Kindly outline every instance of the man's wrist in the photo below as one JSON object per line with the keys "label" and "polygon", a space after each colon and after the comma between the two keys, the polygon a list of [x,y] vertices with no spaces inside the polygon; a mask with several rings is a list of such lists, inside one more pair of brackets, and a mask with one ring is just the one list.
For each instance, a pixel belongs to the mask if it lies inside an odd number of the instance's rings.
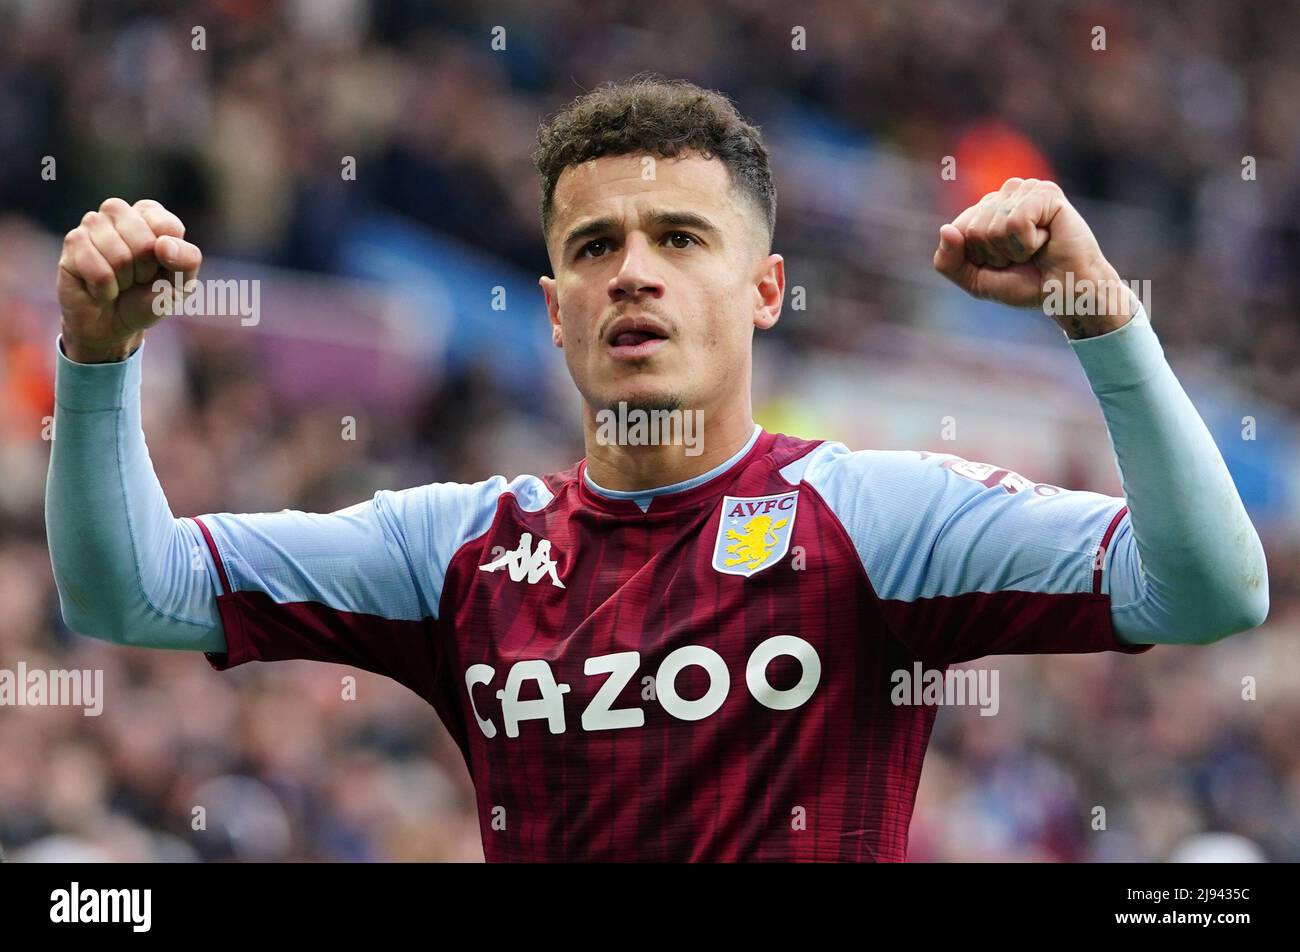
{"label": "man's wrist", "polygon": [[143,333],[138,333],[121,341],[111,342],[85,342],[69,336],[65,330],[62,334],[62,345],[65,356],[74,363],[94,364],[120,362],[129,358],[138,348],[143,340]]}
{"label": "man's wrist", "polygon": [[1075,275],[1071,286],[1067,284],[1067,293],[1057,299],[1063,306],[1063,313],[1050,313],[1069,339],[1076,340],[1097,337],[1125,326],[1137,312],[1139,303],[1131,288],[1120,278],[1117,271],[1106,262],[1094,269]]}

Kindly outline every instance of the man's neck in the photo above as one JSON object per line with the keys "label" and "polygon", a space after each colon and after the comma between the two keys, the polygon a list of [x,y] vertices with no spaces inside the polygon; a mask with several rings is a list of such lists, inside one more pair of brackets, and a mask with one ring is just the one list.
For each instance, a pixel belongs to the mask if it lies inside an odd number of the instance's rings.
{"label": "man's neck", "polygon": [[[680,411],[671,426],[659,426],[659,442],[640,442],[635,431],[619,429],[620,413],[616,408],[598,418],[589,407],[584,408],[584,434],[588,476],[600,487],[616,491],[651,489],[682,482],[709,471],[732,457],[748,442],[754,431],[754,424],[747,400],[744,406],[721,416],[704,412]],[[654,412],[645,414],[644,437],[649,440],[655,437]],[[624,410],[622,416],[629,426],[638,423],[634,411]],[[700,419],[701,426],[694,427],[695,419]]]}

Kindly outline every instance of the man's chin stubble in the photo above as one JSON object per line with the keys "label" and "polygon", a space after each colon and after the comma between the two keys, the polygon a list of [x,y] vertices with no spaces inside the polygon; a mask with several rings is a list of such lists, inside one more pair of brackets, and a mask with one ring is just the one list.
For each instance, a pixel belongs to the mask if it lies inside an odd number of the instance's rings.
{"label": "man's chin stubble", "polygon": [[665,411],[669,412],[681,409],[683,402],[680,394],[672,393],[663,395],[641,396],[630,398],[616,398],[605,403],[603,408],[617,413],[621,404],[625,407],[626,411],[639,410],[646,412]]}

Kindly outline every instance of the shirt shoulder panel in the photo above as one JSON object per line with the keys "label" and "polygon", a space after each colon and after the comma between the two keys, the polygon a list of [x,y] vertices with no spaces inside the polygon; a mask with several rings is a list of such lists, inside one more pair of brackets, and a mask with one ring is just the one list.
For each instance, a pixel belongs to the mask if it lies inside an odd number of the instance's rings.
{"label": "shirt shoulder panel", "polygon": [[525,508],[542,508],[551,498],[550,492],[536,476],[521,476],[511,480],[496,476],[476,483],[434,483],[402,490],[381,490],[368,500],[331,513],[311,513],[288,509],[265,513],[213,513],[193,520],[210,540],[213,574],[224,591],[265,595],[276,605],[312,603],[334,611],[368,615],[396,622],[435,618],[448,563],[461,545],[489,528],[502,496],[511,492]]}
{"label": "shirt shoulder panel", "polygon": [[848,450],[842,443],[827,443],[799,464],[804,478],[821,495],[847,531],[880,598],[904,600],[1010,590],[1055,594],[1095,592],[1095,561],[1108,528],[1124,504],[1122,499],[1032,482],[1010,470],[948,454],[917,451]]}
{"label": "shirt shoulder panel", "polygon": [[555,495],[543,479],[534,475],[521,475],[509,480],[500,474],[475,483],[434,483],[397,492],[380,492],[377,497],[381,510],[389,515],[391,526],[401,539],[415,578],[421,587],[426,615],[436,618],[448,567],[458,550],[468,542],[486,533],[494,522],[502,496],[511,495],[522,510],[533,512],[546,508]]}

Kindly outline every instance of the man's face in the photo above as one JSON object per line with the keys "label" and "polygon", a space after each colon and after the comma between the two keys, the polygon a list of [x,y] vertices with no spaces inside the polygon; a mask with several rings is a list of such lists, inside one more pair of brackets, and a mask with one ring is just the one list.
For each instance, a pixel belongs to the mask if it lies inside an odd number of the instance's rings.
{"label": "man's face", "polygon": [[563,348],[570,373],[588,405],[597,410],[625,402],[646,408],[708,409],[721,407],[739,391],[748,396],[753,328],[772,326],[779,316],[784,277],[781,256],[765,254],[766,230],[757,211],[733,187],[725,165],[693,154],[669,159],[634,154],[599,158],[564,170],[555,187],[552,223],[546,242],[556,277],[541,277],[556,343]]}

